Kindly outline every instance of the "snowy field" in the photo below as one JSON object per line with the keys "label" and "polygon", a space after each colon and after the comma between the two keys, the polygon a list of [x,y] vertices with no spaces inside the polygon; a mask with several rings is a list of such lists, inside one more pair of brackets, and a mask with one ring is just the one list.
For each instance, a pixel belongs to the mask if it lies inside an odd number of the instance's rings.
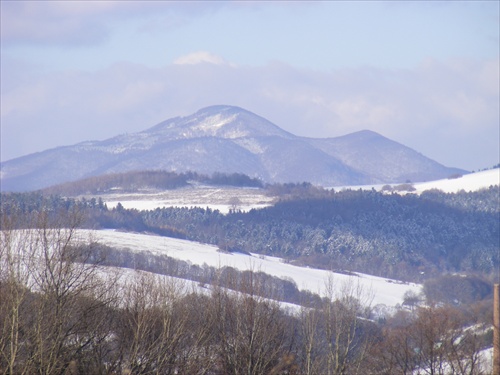
{"label": "snowy field", "polygon": [[193,264],[217,267],[229,266],[239,270],[248,270],[261,271],[282,278],[290,278],[295,281],[299,289],[307,290],[324,296],[330,278],[336,291],[340,291],[348,285],[361,287],[363,291],[363,296],[366,300],[370,300],[372,306],[380,304],[392,307],[402,303],[405,292],[410,291],[420,293],[421,285],[410,283],[404,283],[397,281],[358,273],[353,276],[315,269],[296,266],[284,263],[280,258],[275,257],[263,256],[256,254],[247,255],[239,253],[228,254],[219,252],[216,246],[209,245],[183,240],[153,235],[130,233],[107,230],[92,232],[95,239],[103,244],[117,248],[124,248],[139,252],[146,251],[156,254],[168,255],[173,258],[191,262]]}
{"label": "snowy field", "polygon": [[475,191],[491,186],[500,185],[500,168],[468,174],[458,178],[450,179],[444,179],[430,182],[418,183],[414,184],[417,193],[432,189],[438,189],[448,193],[455,193],[461,190],[468,192]]}
{"label": "snowy field", "polygon": [[[436,180],[434,181],[415,183],[411,185],[416,189],[412,193],[419,194],[427,190],[436,189],[440,190],[446,193],[455,193],[463,190],[467,192],[475,191],[492,186],[496,186],[500,185],[500,168],[495,168],[497,169],[488,170],[464,175],[458,178]],[[377,191],[381,191],[383,186],[388,185],[394,187],[401,184],[395,184],[360,185],[354,186],[343,186],[333,187],[337,192],[345,189],[359,190],[357,189],[368,190],[374,189]]]}
{"label": "snowy field", "polygon": [[188,187],[158,192],[147,192],[127,194],[122,193],[99,195],[109,208],[114,208],[120,202],[125,209],[152,210],[163,207],[195,207],[210,208],[214,210],[218,210],[223,213],[227,213],[231,209],[236,209],[244,211],[266,207],[273,203],[273,198],[264,194],[262,189],[253,188],[220,187],[206,186],[202,186]]}

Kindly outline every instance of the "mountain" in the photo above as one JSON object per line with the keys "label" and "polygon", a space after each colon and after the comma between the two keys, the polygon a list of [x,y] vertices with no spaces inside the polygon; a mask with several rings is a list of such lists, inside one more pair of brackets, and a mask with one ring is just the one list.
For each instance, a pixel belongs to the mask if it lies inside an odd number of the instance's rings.
{"label": "mountain", "polygon": [[336,158],[346,165],[360,172],[370,180],[370,184],[377,183],[414,181],[430,181],[456,174],[467,173],[462,170],[447,168],[424,156],[416,151],[384,137],[374,131],[364,130],[339,137],[323,139],[309,139],[308,142],[315,147]]}
{"label": "mountain", "polygon": [[262,117],[241,108],[232,106],[210,106],[189,116],[172,118],[142,132],[121,135],[102,141],[89,141],[70,146],[60,147],[6,161],[1,163],[1,190],[6,191],[23,191],[39,189],[56,184],[102,174],[139,170],[193,171],[205,174],[220,173],[241,173],[270,182],[308,182],[325,186],[354,185],[391,182],[420,181],[442,178],[466,171],[446,167],[405,146],[370,131],[363,131],[336,138],[318,139],[297,136],[285,131]]}

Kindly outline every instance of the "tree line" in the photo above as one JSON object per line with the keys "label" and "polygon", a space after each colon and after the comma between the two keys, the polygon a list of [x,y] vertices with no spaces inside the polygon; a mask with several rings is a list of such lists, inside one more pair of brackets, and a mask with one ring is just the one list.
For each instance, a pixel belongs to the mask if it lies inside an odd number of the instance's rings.
{"label": "tree line", "polygon": [[75,196],[89,194],[101,194],[113,192],[134,192],[146,189],[154,189],[169,190],[187,186],[191,183],[195,182],[210,185],[215,185],[245,187],[263,187],[263,183],[259,179],[251,178],[246,175],[239,173],[226,174],[222,173],[213,173],[211,176],[190,172],[179,173],[159,170],[151,170],[149,171],[134,171],[122,173],[115,173],[89,177],[77,181],[69,182],[49,187],[42,190],[45,195],[57,194],[67,196]]}

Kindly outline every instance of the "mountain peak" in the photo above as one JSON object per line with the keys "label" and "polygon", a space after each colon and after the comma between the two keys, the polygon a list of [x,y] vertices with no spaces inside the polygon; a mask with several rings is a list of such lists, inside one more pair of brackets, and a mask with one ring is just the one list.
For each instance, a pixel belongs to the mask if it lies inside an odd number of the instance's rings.
{"label": "mountain peak", "polygon": [[226,105],[211,105],[213,106],[208,106],[200,109],[193,115],[213,114],[234,113],[246,112],[250,112],[242,108],[236,106]]}
{"label": "mountain peak", "polygon": [[365,129],[358,131],[339,137],[337,138],[347,138],[363,140],[385,139],[387,139],[387,138],[376,132],[371,130]]}

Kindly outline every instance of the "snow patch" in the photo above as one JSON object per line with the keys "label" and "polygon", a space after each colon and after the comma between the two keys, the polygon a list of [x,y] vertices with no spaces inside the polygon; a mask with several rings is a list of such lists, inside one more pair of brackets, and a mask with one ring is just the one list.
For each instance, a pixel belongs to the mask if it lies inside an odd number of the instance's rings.
{"label": "snow patch", "polygon": [[500,185],[500,168],[484,171],[464,175],[456,178],[444,179],[428,182],[414,184],[417,194],[427,190],[438,189],[446,193],[456,193],[462,190],[467,191],[465,192],[475,191],[492,186],[496,186]]}
{"label": "snow patch", "polygon": [[[419,183],[411,184],[415,189],[412,193],[418,194],[433,189],[437,189],[447,193],[455,193],[462,191],[471,192],[489,188],[491,186],[500,186],[500,168],[495,169],[477,172],[451,178]],[[384,184],[336,186],[331,188],[339,191],[347,189],[356,190],[372,190],[381,191],[384,186],[388,186],[395,187],[402,184]]]}
{"label": "snow patch", "polygon": [[215,131],[223,127],[227,124],[235,120],[238,114],[236,114],[229,116],[224,115],[220,114],[216,114],[206,118],[202,121],[197,124],[199,125],[193,126],[193,130],[200,130],[215,135]]}

